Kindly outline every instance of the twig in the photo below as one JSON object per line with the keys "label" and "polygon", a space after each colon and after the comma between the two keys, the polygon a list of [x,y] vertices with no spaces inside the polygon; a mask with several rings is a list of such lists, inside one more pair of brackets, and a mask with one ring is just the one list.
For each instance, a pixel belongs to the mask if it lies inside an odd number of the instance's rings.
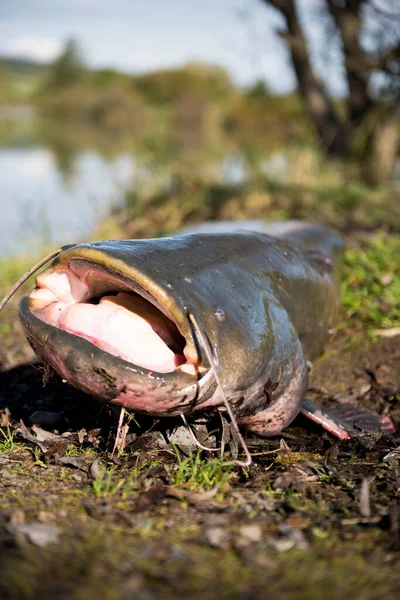
{"label": "twig", "polygon": [[123,423],[125,415],[125,409],[121,406],[120,412],[116,435],[115,434],[115,439],[113,449],[111,455],[112,456],[114,455],[115,451],[120,451],[123,446],[125,442],[126,436],[126,431],[124,436],[123,427]]}

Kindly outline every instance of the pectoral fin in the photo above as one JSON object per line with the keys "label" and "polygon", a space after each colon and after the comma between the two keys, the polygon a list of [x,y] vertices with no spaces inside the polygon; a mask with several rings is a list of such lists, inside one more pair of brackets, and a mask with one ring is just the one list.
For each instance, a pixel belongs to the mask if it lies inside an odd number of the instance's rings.
{"label": "pectoral fin", "polygon": [[350,404],[338,404],[327,411],[318,407],[310,400],[306,398],[301,409],[301,414],[313,421],[319,424],[330,433],[343,440],[361,435],[363,432],[391,434],[395,432],[395,428],[389,417],[375,414]]}

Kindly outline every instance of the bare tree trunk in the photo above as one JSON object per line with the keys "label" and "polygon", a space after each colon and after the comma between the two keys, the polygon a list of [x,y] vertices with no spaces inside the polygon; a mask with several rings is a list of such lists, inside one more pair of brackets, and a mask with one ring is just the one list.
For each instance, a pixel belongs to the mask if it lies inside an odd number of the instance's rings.
{"label": "bare tree trunk", "polygon": [[300,92],[303,98],[308,112],[316,128],[320,140],[326,153],[331,155],[346,156],[348,149],[348,142],[346,128],[336,112],[334,107],[322,83],[317,77],[314,72],[309,59],[306,39],[299,20],[294,0],[264,0],[265,3],[273,6],[279,10],[286,20],[287,32],[281,32],[280,34],[288,44],[291,55],[292,64],[298,81]]}
{"label": "bare tree trunk", "polygon": [[362,25],[362,20],[360,9],[366,0],[348,0],[345,11],[335,0],[327,0],[328,8],[334,20],[340,34],[342,42],[345,65],[345,70],[349,91],[347,104],[348,106],[348,119],[351,130],[354,131],[362,122],[365,118],[369,109],[372,105],[368,92],[368,84],[370,72],[369,58],[361,47],[359,38]]}
{"label": "bare tree trunk", "polygon": [[371,136],[364,168],[362,174],[364,179],[369,185],[376,186],[392,180],[394,176],[398,152],[400,145],[400,106],[397,106],[385,119],[380,121],[376,126]]}
{"label": "bare tree trunk", "polygon": [[[309,58],[306,38],[297,13],[295,0],[261,0],[266,4],[275,7],[285,19],[287,31],[279,33],[287,42],[299,88],[307,110],[316,128],[319,138],[326,153],[343,157],[350,155],[357,144],[357,140],[371,121],[372,112],[379,108],[380,101],[371,98],[368,87],[371,74],[374,70],[380,70],[393,77],[394,85],[400,72],[400,42],[395,39],[392,46],[372,55],[363,48],[360,42],[360,34],[363,22],[362,6],[366,4],[366,0],[326,0],[326,5],[341,38],[345,71],[348,85],[347,114],[345,118],[341,119],[323,85],[314,72]],[[360,161],[362,165],[361,172],[364,179],[369,185],[376,185],[393,179],[400,141],[400,107],[394,108],[392,103],[392,110],[388,109],[377,121],[371,134],[367,136],[368,141]]]}

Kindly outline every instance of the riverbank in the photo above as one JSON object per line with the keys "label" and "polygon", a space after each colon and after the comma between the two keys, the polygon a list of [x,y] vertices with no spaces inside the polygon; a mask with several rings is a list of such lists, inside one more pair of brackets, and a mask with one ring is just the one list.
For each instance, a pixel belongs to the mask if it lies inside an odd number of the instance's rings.
{"label": "riverbank", "polygon": [[[41,368],[26,363],[33,361],[17,320],[17,298],[2,315],[0,393],[1,418],[0,461],[2,491],[0,505],[0,542],[3,547],[0,568],[1,597],[16,599],[65,597],[78,600],[128,598],[174,598],[189,595],[195,598],[264,598],[270,595],[293,599],[316,598],[339,599],[345,594],[365,600],[398,598],[400,578],[397,566],[400,547],[397,489],[399,436],[371,436],[340,442],[300,418],[278,438],[248,440],[254,463],[244,471],[231,464],[229,453],[222,460],[193,450],[190,456],[162,442],[156,426],[136,415],[142,431],[134,423],[129,444],[119,456],[109,454],[118,416],[54,378],[43,384]],[[399,205],[396,188],[372,191],[354,184],[338,186],[291,186],[264,181],[237,187],[203,184],[190,177],[179,180],[170,194],[132,196],[125,210],[108,218],[92,236],[99,238],[160,234],[205,218],[305,218],[323,220],[339,229],[348,243],[342,290],[342,321],[335,338],[311,372],[311,394],[320,401],[353,402],[391,417],[400,426],[400,357],[397,337],[380,337],[379,331],[400,327]],[[23,271],[24,262],[11,261],[1,270],[3,289]],[[28,426],[37,425],[36,435],[52,432],[59,437],[35,444],[21,427],[20,418]]]}

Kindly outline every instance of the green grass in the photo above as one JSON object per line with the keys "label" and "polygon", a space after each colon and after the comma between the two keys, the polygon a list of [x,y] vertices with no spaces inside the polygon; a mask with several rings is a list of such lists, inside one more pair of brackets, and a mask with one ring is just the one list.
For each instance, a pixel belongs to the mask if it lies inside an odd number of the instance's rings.
{"label": "green grass", "polygon": [[92,482],[92,490],[95,496],[102,497],[114,496],[118,493],[124,501],[136,487],[136,482],[142,473],[151,466],[157,466],[159,461],[150,462],[146,460],[142,460],[139,453],[137,454],[134,461],[129,463],[129,466],[123,469],[113,466],[109,469],[104,466],[101,467],[99,472]]}
{"label": "green grass", "polygon": [[95,456],[97,455],[96,451],[94,448],[86,447],[79,445],[73,444],[69,444],[66,449],[65,454],[66,457],[73,456],[89,456],[87,457]]}
{"label": "green grass", "polygon": [[7,453],[13,451],[18,448],[18,444],[15,440],[15,430],[13,430],[8,426],[5,428],[0,428],[0,453]]}
{"label": "green grass", "polygon": [[[0,260],[0,299],[4,296],[19,278],[30,268],[35,264],[35,259],[27,257],[14,257]],[[29,280],[29,285],[23,284],[28,287],[33,287],[33,275]]]}
{"label": "green grass", "polygon": [[367,244],[360,247],[347,249],[344,266],[344,274],[342,288],[342,302],[346,317],[356,323],[367,326],[369,330],[389,328],[400,326],[400,239],[396,236],[390,236],[380,233]]}
{"label": "green grass", "polygon": [[5,323],[0,323],[0,336],[3,336],[11,334],[12,330],[11,324],[8,322],[3,322]]}
{"label": "green grass", "polygon": [[107,497],[115,495],[119,491],[124,493],[124,496],[127,496],[133,488],[133,484],[135,479],[131,473],[126,479],[116,465],[107,470],[105,467],[101,467],[99,474],[95,478],[92,483],[92,490],[95,496],[102,497]]}
{"label": "green grass", "polygon": [[177,465],[173,468],[167,468],[168,473],[171,484],[175,486],[182,486],[191,490],[201,489],[209,491],[217,487],[222,491],[229,484],[235,464],[231,461],[227,461],[222,458],[201,459],[202,452],[200,449],[195,455],[191,454],[183,459],[178,449],[174,447],[177,458]]}

